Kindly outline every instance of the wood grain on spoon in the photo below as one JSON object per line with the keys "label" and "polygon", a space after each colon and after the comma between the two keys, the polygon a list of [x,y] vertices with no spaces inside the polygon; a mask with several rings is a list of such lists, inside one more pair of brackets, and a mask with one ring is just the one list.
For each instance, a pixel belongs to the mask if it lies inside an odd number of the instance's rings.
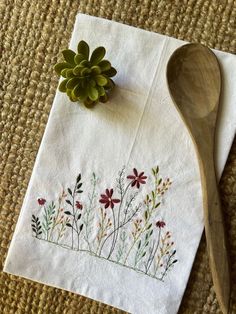
{"label": "wood grain on spoon", "polygon": [[179,48],[174,52],[169,61],[167,67],[167,78],[170,94],[176,106],[188,128],[195,146],[199,162],[201,177],[203,196],[205,231],[207,242],[210,266],[215,290],[220,307],[224,314],[228,313],[229,308],[230,288],[230,282],[229,265],[223,217],[220,202],[214,164],[214,140],[216,123],[221,87],[221,77],[220,68],[216,57],[210,49],[199,44],[188,44]]}

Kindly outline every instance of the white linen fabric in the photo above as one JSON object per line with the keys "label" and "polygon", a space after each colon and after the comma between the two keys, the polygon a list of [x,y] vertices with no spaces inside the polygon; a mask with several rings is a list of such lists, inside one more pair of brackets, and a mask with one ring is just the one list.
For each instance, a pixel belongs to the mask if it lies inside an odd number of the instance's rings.
{"label": "white linen fabric", "polygon": [[[83,39],[93,48],[104,46],[107,51],[106,57],[118,71],[114,79],[116,86],[107,104],[97,104],[91,111],[79,104],[70,102],[66,95],[57,91],[39,151],[5,264],[4,271],[86,296],[135,314],[172,314],[177,312],[187,283],[203,229],[202,193],[197,159],[189,134],[171,100],[166,83],[166,65],[172,52],[185,42],[104,19],[78,14],[76,20],[70,44],[71,49],[76,50],[78,42]],[[218,179],[222,172],[235,134],[236,124],[236,108],[235,104],[236,82],[236,57],[227,53],[215,51],[221,66],[223,81],[221,104],[217,133],[216,164]]]}

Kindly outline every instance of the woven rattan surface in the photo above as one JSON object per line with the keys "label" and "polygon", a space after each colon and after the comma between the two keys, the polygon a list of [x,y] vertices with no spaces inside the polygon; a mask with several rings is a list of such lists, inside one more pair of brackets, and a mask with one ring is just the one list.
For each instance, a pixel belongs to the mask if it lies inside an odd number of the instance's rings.
{"label": "woven rattan surface", "polygon": [[[0,129],[1,135],[0,154],[0,251],[1,271],[17,220],[24,196],[47,120],[57,85],[58,79],[51,66],[59,59],[59,51],[67,46],[76,16],[78,12],[106,18],[189,41],[202,43],[214,48],[233,53],[236,53],[236,0],[168,0],[164,1],[158,0],[87,0],[75,1],[69,0],[0,0],[0,58],[0,100],[1,114]],[[76,313],[80,314],[93,313],[123,313],[118,310],[81,296],[16,277],[0,272],[0,314],[21,313]],[[208,266],[205,237],[203,236],[179,313],[220,313],[216,299]],[[220,185],[230,246],[230,254],[232,266],[232,279],[236,277],[236,142],[235,140]],[[236,283],[232,288],[231,313],[236,313]]]}

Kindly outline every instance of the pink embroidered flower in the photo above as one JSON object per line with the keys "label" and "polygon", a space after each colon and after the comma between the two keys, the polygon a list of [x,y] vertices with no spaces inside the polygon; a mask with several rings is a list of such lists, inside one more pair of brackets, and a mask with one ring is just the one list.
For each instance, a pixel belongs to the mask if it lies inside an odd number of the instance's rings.
{"label": "pink embroidered flower", "polygon": [[132,180],[131,186],[134,187],[135,185],[138,189],[140,186],[140,184],[145,184],[146,182],[147,176],[144,176],[144,172],[141,172],[139,175],[137,169],[135,168],[134,167],[133,172],[135,174],[131,175],[128,175],[127,178]]}
{"label": "pink embroidered flower", "polygon": [[46,203],[46,200],[43,198],[38,198],[37,200],[39,205],[42,206]]}
{"label": "pink embroidered flower", "polygon": [[83,209],[83,205],[78,201],[76,201],[76,208],[82,210]]}
{"label": "pink embroidered flower", "polygon": [[164,228],[166,224],[165,223],[164,221],[157,221],[156,224],[156,226],[160,228]]}
{"label": "pink embroidered flower", "polygon": [[113,189],[106,189],[105,194],[101,194],[101,199],[99,201],[100,203],[105,204],[105,208],[111,207],[113,210],[115,202],[116,203],[119,203],[120,201],[121,200],[112,198],[113,193]]}

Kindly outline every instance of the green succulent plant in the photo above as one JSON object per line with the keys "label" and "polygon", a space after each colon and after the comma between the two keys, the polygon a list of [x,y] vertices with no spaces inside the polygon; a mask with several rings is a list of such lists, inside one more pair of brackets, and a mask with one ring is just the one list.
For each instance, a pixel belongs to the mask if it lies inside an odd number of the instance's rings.
{"label": "green succulent plant", "polygon": [[83,40],[79,42],[77,49],[77,54],[73,51],[69,49],[63,50],[62,53],[65,60],[66,61],[58,63],[54,66],[55,72],[65,78],[59,85],[59,90],[67,94],[71,101],[76,102],[78,101],[83,102],[86,107],[92,107],[98,102],[107,102],[109,93],[115,85],[111,77],[115,76],[117,72],[108,60],[103,59],[105,55],[106,51],[104,47],[99,47],[94,50],[89,58],[89,45]]}

